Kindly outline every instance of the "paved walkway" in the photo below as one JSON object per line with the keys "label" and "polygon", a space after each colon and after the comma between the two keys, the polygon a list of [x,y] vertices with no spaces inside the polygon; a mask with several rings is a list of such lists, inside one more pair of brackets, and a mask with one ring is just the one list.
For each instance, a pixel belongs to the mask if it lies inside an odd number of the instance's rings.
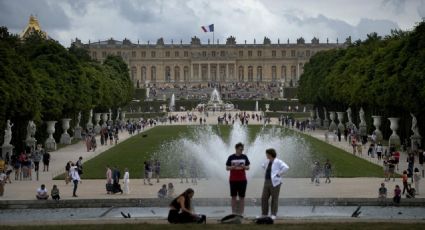
{"label": "paved walkway", "polygon": [[[72,193],[72,184],[66,185],[64,181],[52,180],[53,177],[63,172],[66,162],[71,161],[76,161],[80,155],[83,157],[83,161],[90,159],[114,146],[109,145],[103,146],[99,145],[95,152],[87,152],[84,142],[82,141],[76,144],[68,146],[51,153],[51,157],[50,172],[40,172],[40,176],[39,181],[13,181],[13,174],[12,177],[12,184],[5,184],[5,195],[0,200],[20,200],[35,199],[35,191],[43,182],[50,191],[54,183],[60,190],[62,199],[76,199],[71,197]],[[318,186],[311,184],[309,178],[286,178],[285,177],[280,196],[286,198],[315,198],[329,197],[336,198],[373,198],[377,196],[378,187],[383,180],[382,178],[333,178],[331,184],[322,184]],[[214,198],[229,197],[229,191],[227,181],[200,180],[198,184],[186,183],[181,184],[178,179],[162,179],[160,183],[153,183],[154,185],[143,185],[143,180],[138,179],[134,179],[130,181],[131,194],[127,195],[107,195],[105,191],[105,180],[85,180],[80,184],[77,192],[80,197],[87,198],[155,198],[158,191],[161,185],[171,182],[175,185],[175,192],[179,193],[188,187],[194,187],[196,192],[196,197],[210,197]],[[254,198],[261,197],[261,191],[263,183],[263,179],[250,179],[248,184],[247,197]],[[330,141],[329,143],[346,151],[351,152],[351,147],[345,142],[336,142]],[[394,183],[393,181],[387,182],[388,194],[392,197],[392,191],[396,183],[401,185],[401,179],[397,178]],[[307,132],[305,133],[319,139],[324,140],[324,130],[317,130],[313,132]],[[211,114],[206,118],[208,124],[217,124],[217,115],[222,115],[222,113]],[[125,131],[120,134],[120,142],[132,137]],[[370,159],[365,152],[362,157],[374,163],[381,165],[376,159]],[[183,122],[173,123],[173,125],[181,124],[182,125],[199,124],[199,121],[195,123]],[[421,183],[421,187],[420,191],[425,191],[425,183]],[[250,121],[249,124],[262,124],[262,122]],[[405,162],[406,157],[402,154],[401,163]],[[277,124],[277,119],[272,119],[272,124]],[[205,117],[200,114],[195,114],[199,117]],[[181,115],[187,112],[177,112]],[[101,143],[98,136],[98,143]],[[399,169],[402,170],[402,164]],[[418,197],[425,197],[421,195]]]}

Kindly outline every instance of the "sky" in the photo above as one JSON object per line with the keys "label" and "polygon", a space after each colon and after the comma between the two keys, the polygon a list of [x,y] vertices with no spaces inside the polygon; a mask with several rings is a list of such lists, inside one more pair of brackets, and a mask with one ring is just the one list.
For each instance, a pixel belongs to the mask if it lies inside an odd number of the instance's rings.
{"label": "sky", "polygon": [[166,43],[182,41],[187,44],[193,36],[199,37],[202,43],[207,43],[207,39],[212,39],[212,33],[205,33],[200,28],[213,23],[215,28],[214,37],[224,44],[226,38],[232,35],[236,37],[237,43],[254,43],[255,38],[257,43],[262,43],[265,36],[270,38],[273,43],[277,43],[279,38],[281,43],[286,43],[288,38],[292,44],[297,38],[302,37],[309,43],[313,37],[319,38],[321,42],[336,42],[337,37],[341,43],[349,36],[354,40],[366,38],[367,34],[375,32],[382,36],[389,34],[392,29],[410,30],[425,17],[425,0],[240,0],[58,0],[0,0],[0,26],[5,26],[13,33],[20,33],[25,27],[31,14],[36,15],[43,30],[47,32],[49,36],[68,47],[73,39],[78,38],[85,43],[113,38],[117,40],[129,39],[134,43],[144,44],[148,42],[155,43],[158,38],[163,37]]}

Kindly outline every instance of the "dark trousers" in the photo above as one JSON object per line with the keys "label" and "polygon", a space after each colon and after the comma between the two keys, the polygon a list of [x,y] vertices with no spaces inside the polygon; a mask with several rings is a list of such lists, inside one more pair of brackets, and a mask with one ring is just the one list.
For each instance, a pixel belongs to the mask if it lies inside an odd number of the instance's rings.
{"label": "dark trousers", "polygon": [[80,181],[76,180],[73,180],[74,185],[73,192],[73,196],[76,196],[76,192],[78,187],[78,182]]}
{"label": "dark trousers", "polygon": [[177,210],[170,210],[169,213],[168,218],[168,222],[171,223],[175,224],[180,223],[189,223],[196,222],[196,219],[190,213],[184,212],[179,213],[179,211]]}
{"label": "dark trousers", "polygon": [[408,191],[408,183],[407,182],[403,182],[403,189],[402,194],[406,193],[404,192],[407,191]]}
{"label": "dark trousers", "polygon": [[278,210],[278,206],[279,196],[281,184],[275,187],[273,187],[271,180],[265,180],[265,182],[263,187],[262,198],[262,204],[261,202],[262,209],[262,215],[268,215],[269,204],[269,200],[271,196],[271,215],[275,215],[276,216]]}

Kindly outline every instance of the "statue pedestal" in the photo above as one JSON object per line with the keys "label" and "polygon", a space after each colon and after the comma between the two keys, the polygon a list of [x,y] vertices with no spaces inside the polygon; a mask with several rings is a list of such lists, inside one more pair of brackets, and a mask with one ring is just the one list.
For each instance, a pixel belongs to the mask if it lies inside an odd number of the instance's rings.
{"label": "statue pedestal", "polygon": [[46,150],[55,151],[57,148],[56,143],[54,138],[48,138],[47,140],[46,138],[45,144],[45,148]]}
{"label": "statue pedestal", "polygon": [[27,147],[31,147],[31,148],[35,149],[37,141],[36,140],[34,137],[32,137],[25,140],[25,142]]}
{"label": "statue pedestal", "polygon": [[12,157],[14,146],[9,144],[7,145],[3,145],[2,148],[2,159],[5,159],[6,157],[6,155],[8,155],[10,159],[11,155]]}
{"label": "statue pedestal", "polygon": [[60,142],[62,144],[67,144],[67,145],[71,144],[71,138],[69,134],[68,133],[64,133],[61,135]]}
{"label": "statue pedestal", "polygon": [[82,139],[81,131],[81,127],[75,127],[74,132],[74,138],[78,139]]}
{"label": "statue pedestal", "polygon": [[359,127],[359,132],[361,136],[367,136],[367,125],[365,124],[360,124]]}
{"label": "statue pedestal", "polygon": [[416,135],[413,135],[410,137],[411,141],[411,150],[414,151],[421,147],[421,141],[422,137],[419,135],[420,136]]}
{"label": "statue pedestal", "polygon": [[329,127],[329,120],[327,119],[326,118],[323,122],[323,126],[324,128]]}
{"label": "statue pedestal", "polygon": [[321,124],[322,122],[320,117],[317,117],[315,122],[317,123],[315,124],[319,127],[321,127]]}
{"label": "statue pedestal", "polygon": [[99,134],[101,129],[101,126],[98,124],[96,124],[94,128],[94,130],[95,134]]}

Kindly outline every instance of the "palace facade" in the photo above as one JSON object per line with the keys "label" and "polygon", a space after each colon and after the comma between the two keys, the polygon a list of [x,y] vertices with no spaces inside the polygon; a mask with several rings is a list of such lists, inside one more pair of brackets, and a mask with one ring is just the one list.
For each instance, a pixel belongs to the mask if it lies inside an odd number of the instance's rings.
{"label": "palace facade", "polygon": [[307,44],[303,38],[299,38],[295,44],[289,42],[285,44],[279,43],[273,44],[266,36],[262,44],[247,44],[236,44],[236,39],[232,36],[227,39],[225,44],[210,44],[202,44],[199,38],[193,37],[190,44],[177,43],[165,44],[162,38],[158,39],[156,44],[135,44],[127,39],[120,41],[112,39],[92,43],[84,44],[79,39],[75,39],[74,45],[88,49],[89,53],[92,58],[101,62],[109,55],[120,55],[129,66],[130,75],[136,87],[157,86],[155,87],[191,85],[206,85],[210,83],[228,84],[233,83],[253,83],[261,85],[273,83],[286,87],[296,87],[304,66],[313,55],[319,51],[345,47],[345,44],[333,43],[320,43],[318,38],[314,38]]}

